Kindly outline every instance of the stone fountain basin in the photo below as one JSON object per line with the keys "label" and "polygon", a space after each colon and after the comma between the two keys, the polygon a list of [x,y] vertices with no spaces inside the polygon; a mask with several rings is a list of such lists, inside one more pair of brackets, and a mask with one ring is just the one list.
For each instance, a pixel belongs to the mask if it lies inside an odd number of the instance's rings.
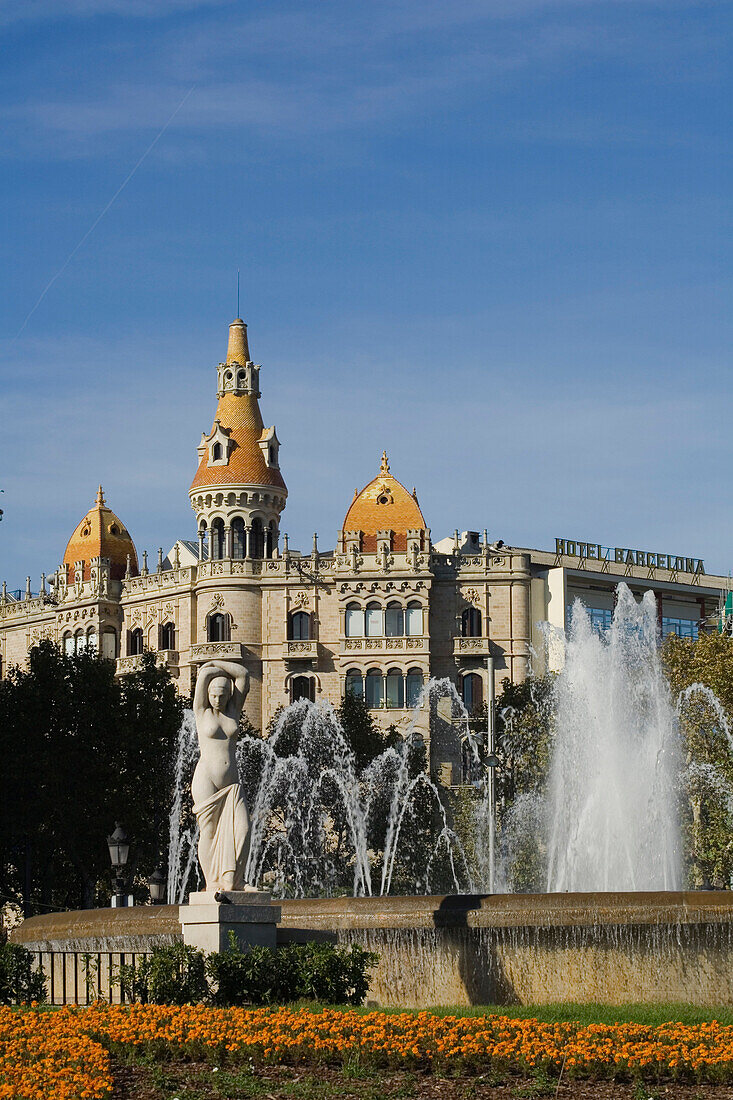
{"label": "stone fountain basin", "polygon": [[[711,1005],[733,1004],[733,892],[692,892],[527,894],[521,895],[465,895],[283,900],[278,943],[323,939],[346,944],[357,943],[377,952],[381,958],[373,971],[368,1000],[376,1004],[411,1006],[572,1002],[626,1003],[677,1002]],[[177,906],[142,906],[133,908],[74,911],[30,918],[12,932],[12,940],[42,954],[43,965],[48,969],[51,953],[84,953],[115,956],[150,951],[154,946],[174,943],[182,938]]]}

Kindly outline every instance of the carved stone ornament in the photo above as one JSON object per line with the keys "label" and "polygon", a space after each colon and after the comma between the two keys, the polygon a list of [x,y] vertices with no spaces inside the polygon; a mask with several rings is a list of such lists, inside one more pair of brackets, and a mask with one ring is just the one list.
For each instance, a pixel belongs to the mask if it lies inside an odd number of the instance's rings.
{"label": "carved stone ornament", "polygon": [[306,607],[309,601],[309,597],[307,592],[303,590],[299,590],[294,595],[292,601],[294,607]]}
{"label": "carved stone ornament", "polygon": [[132,613],[131,618],[131,624],[133,625],[138,624],[142,622],[142,613],[140,608],[136,608]]}
{"label": "carved stone ornament", "polygon": [[481,599],[480,591],[474,587],[470,587],[465,589],[464,588],[462,595],[467,602],[474,604],[479,604]]}
{"label": "carved stone ornament", "polygon": [[211,610],[215,611],[223,608],[224,604],[224,599],[221,593],[214,593],[211,603]]}
{"label": "carved stone ornament", "polygon": [[175,614],[174,604],[170,601],[165,604],[163,612],[166,619],[173,619]]}

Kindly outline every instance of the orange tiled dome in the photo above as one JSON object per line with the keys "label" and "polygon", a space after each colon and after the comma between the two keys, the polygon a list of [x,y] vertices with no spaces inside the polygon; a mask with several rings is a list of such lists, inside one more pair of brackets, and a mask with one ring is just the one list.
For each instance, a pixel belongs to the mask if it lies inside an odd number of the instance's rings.
{"label": "orange tiled dome", "polygon": [[[265,485],[287,490],[278,466],[267,464],[262,444],[269,438],[264,428],[255,387],[247,392],[220,392],[213,431],[219,427],[233,443],[226,464],[210,463],[210,451],[200,449],[201,459],[190,490],[221,485]],[[250,363],[246,323],[240,318],[236,318],[229,327],[228,346],[226,364],[243,366]]]}
{"label": "orange tiled dome", "polygon": [[377,532],[387,530],[394,531],[393,550],[402,551],[407,548],[406,533],[410,530],[427,530],[426,524],[415,495],[411,494],[390,472],[386,452],[383,452],[380,474],[356,495],[343,521],[343,532],[359,531],[363,532],[362,549],[368,553],[377,549]]}
{"label": "orange tiled dome", "polygon": [[209,452],[204,452],[190,489],[227,484],[248,484],[272,486],[285,490],[285,483],[278,468],[268,466],[259,443],[264,430],[264,426],[257,398],[254,394],[237,394],[226,393],[219,398],[215,420],[227,433],[234,443],[228,462],[224,465],[209,465]]}
{"label": "orange tiled dome", "polygon": [[84,579],[90,579],[90,560],[95,557],[104,557],[110,560],[112,579],[121,579],[125,574],[128,554],[130,558],[130,569],[133,574],[138,574],[138,566],[136,549],[130,534],[113,511],[107,507],[101,485],[99,488],[96,502],[76,528],[69,541],[64,554],[63,563],[69,565],[69,580],[74,581],[74,563],[82,560],[84,564]]}

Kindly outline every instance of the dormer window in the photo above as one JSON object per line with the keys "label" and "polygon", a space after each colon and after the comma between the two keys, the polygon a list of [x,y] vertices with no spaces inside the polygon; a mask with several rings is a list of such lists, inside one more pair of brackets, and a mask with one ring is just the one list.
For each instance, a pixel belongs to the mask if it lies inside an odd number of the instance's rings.
{"label": "dormer window", "polygon": [[266,466],[269,468],[279,469],[279,443],[274,426],[263,430],[262,434],[259,440],[259,445],[264,457]]}
{"label": "dormer window", "polygon": [[222,428],[219,422],[215,421],[213,430],[209,436],[204,435],[198,448],[199,457],[207,456],[207,466],[227,465],[234,443],[227,429]]}

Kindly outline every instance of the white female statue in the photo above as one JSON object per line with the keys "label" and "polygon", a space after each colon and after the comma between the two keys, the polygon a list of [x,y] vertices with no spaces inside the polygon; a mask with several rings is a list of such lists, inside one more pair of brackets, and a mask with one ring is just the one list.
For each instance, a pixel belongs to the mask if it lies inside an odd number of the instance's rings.
{"label": "white female statue", "polygon": [[230,661],[211,661],[202,666],[197,677],[193,706],[201,756],[194,772],[191,789],[200,832],[198,855],[205,879],[207,891],[237,891],[245,888],[244,874],[249,851],[250,829],[248,812],[238,776],[236,753],[240,717],[249,686],[247,671],[238,663]]}

